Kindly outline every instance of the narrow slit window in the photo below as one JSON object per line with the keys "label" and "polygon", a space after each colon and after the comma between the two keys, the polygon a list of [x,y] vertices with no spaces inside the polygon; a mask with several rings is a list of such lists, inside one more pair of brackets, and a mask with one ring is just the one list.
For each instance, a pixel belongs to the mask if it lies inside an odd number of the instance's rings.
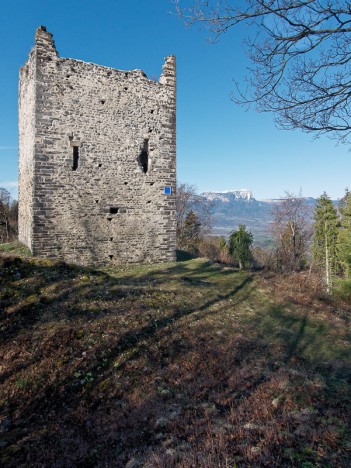
{"label": "narrow slit window", "polygon": [[149,143],[148,145],[148,140],[144,140],[144,142],[142,150],[139,156],[139,162],[142,170],[145,175],[148,171],[149,160],[148,149]]}
{"label": "narrow slit window", "polygon": [[78,168],[79,156],[79,147],[77,146],[73,146],[73,161],[72,170],[74,171]]}

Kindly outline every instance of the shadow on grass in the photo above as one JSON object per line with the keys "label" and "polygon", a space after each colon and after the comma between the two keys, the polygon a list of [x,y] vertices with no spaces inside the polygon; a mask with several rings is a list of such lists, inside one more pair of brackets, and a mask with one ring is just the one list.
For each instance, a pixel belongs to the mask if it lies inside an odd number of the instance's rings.
{"label": "shadow on grass", "polygon": [[[105,363],[114,358],[116,353],[122,353],[136,346],[140,340],[151,339],[155,332],[161,330],[176,321],[195,312],[203,312],[220,302],[233,297],[252,281],[251,277],[237,277],[236,282],[243,280],[223,295],[213,287],[212,298],[206,301],[207,295],[201,298],[202,302],[191,301],[185,292],[185,299],[173,291],[155,289],[152,279],[157,278],[157,285],[178,281],[181,290],[191,278],[212,276],[219,273],[221,269],[203,262],[195,264],[189,270],[189,265],[177,265],[165,270],[148,272],[135,278],[131,276],[114,278],[102,271],[51,262],[47,265],[43,261],[37,264],[16,258],[3,259],[2,274],[0,325],[0,341],[4,345],[27,335],[30,330],[36,330],[37,325],[50,328],[50,322],[58,330],[72,326],[67,332],[66,340],[76,340],[74,327],[105,320],[111,315],[123,317],[129,314],[135,322],[125,334],[109,332],[110,336],[119,336],[119,342]],[[6,372],[0,377],[0,381],[4,381],[14,373],[24,369],[41,359],[42,350],[39,345],[36,353],[31,353],[33,359],[27,359],[25,364],[14,366],[12,372]],[[138,327],[137,315],[149,313],[144,327]],[[191,287],[195,290],[204,283],[191,281]],[[158,313],[157,307],[162,307],[163,313]],[[185,272],[188,276],[182,277]]]}
{"label": "shadow on grass", "polygon": [[[350,426],[342,419],[350,413],[345,401],[351,392],[343,383],[347,372],[346,349],[330,341],[330,329],[311,317],[286,310],[283,306],[268,304],[254,298],[254,276],[198,261],[184,262],[172,266],[148,267],[126,271],[111,270],[103,271],[72,267],[62,264],[8,259],[2,264],[1,305],[1,343],[3,362],[3,394],[0,403],[6,428],[1,462],[11,466],[26,465],[63,466],[123,466],[133,457],[158,466],[221,466],[227,458],[232,464],[277,466],[318,460],[302,452],[306,444],[313,446],[316,436],[325,441],[321,420],[338,421],[346,433]],[[337,359],[341,362],[333,397],[314,382],[318,371],[328,369]],[[319,428],[320,433],[301,432],[301,437],[293,432],[307,422],[294,419],[289,413],[320,404],[320,415],[311,417],[309,422]],[[282,393],[286,380],[291,386],[291,395],[286,393],[286,408],[279,409],[271,404]],[[340,442],[336,449],[324,447],[326,457],[339,450],[335,464],[342,466],[344,450]],[[212,465],[201,456],[211,451],[211,446],[220,447]],[[298,459],[283,450],[295,445]],[[255,308],[255,313],[245,316],[246,304]],[[339,406],[334,410],[336,397]]]}
{"label": "shadow on grass", "polygon": [[282,358],[288,363],[296,360],[312,369],[318,370],[333,376],[337,375],[348,378],[351,383],[351,357],[347,343],[351,342],[348,330],[342,330],[342,333],[330,323],[314,317],[313,312],[309,313],[305,311],[288,311],[283,305],[275,305],[270,307],[262,313],[255,316],[252,326],[256,329],[259,337],[264,338],[273,345],[279,345],[282,350]]}
{"label": "shadow on grass", "polygon": [[[252,277],[239,276],[233,271],[222,271],[221,267],[204,262],[192,264],[178,264],[169,268],[148,271],[134,274],[126,272],[116,277],[108,271],[96,270],[49,261],[45,265],[45,261],[35,263],[17,258],[10,257],[0,262],[2,281],[0,291],[0,315],[2,319],[0,336],[3,343],[15,337],[17,333],[25,328],[32,327],[38,322],[55,321],[60,319],[75,320],[80,316],[86,319],[95,318],[101,314],[118,313],[120,304],[124,311],[135,299],[142,299],[137,305],[142,308],[145,301],[145,292],[148,296],[147,304],[152,306],[150,297],[154,295],[156,301],[160,300],[160,292],[155,286],[166,285],[174,281],[179,282],[181,287],[216,286],[214,282],[206,282],[206,278],[213,278],[217,275],[235,275],[235,281],[243,280],[243,285],[250,281]],[[238,292],[244,286],[240,286],[225,294],[221,294],[214,288],[213,299],[199,306],[199,310],[203,310],[219,301],[225,300]],[[162,289],[162,295],[174,295],[174,292]],[[90,310],[86,305],[98,304]],[[130,304],[121,304],[126,299]],[[196,305],[189,313],[197,309]]]}

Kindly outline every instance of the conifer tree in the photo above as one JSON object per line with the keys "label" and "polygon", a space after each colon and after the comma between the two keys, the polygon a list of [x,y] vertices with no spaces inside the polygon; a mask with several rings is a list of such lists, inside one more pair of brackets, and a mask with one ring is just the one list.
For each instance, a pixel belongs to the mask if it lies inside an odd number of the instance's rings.
{"label": "conifer tree", "polygon": [[222,251],[226,249],[227,245],[226,241],[224,236],[221,236],[219,239],[219,247],[220,251]]}
{"label": "conifer tree", "polygon": [[227,263],[229,260],[228,256],[229,254],[228,249],[228,245],[224,236],[221,236],[219,239],[219,257],[221,262]]}
{"label": "conifer tree", "polygon": [[351,193],[347,190],[344,198],[343,198],[341,206],[339,208],[341,215],[341,225],[338,234],[337,246],[338,256],[342,268],[347,279],[351,278]]}
{"label": "conifer tree", "polygon": [[198,255],[199,251],[199,246],[201,239],[201,224],[197,215],[192,209],[185,217],[183,238],[182,241],[185,249],[194,255]]}
{"label": "conifer tree", "polygon": [[230,255],[238,261],[240,270],[250,267],[253,259],[251,248],[253,241],[253,237],[251,232],[246,230],[246,225],[239,225],[239,230],[232,233],[229,238],[229,243],[228,250]]}
{"label": "conifer tree", "polygon": [[318,198],[314,213],[314,228],[315,232],[313,244],[313,258],[315,263],[324,273],[327,291],[329,293],[333,278],[336,273],[338,264],[337,259],[337,252],[338,218],[337,210],[328,196],[325,192]]}

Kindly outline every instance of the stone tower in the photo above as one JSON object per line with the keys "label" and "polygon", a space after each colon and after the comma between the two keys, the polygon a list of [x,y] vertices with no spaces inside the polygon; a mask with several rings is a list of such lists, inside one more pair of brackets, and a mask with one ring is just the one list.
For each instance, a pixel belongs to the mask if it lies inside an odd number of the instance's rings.
{"label": "stone tower", "polygon": [[96,264],[169,261],[175,259],[176,233],[175,204],[176,164],[176,68],[174,55],[166,57],[159,83],[149,79],[141,70],[123,71],[77,60],[59,57],[51,34],[42,26],[36,30],[34,46],[25,65],[20,71],[19,94],[19,240],[29,247],[34,255],[57,258],[70,262],[86,265]]}

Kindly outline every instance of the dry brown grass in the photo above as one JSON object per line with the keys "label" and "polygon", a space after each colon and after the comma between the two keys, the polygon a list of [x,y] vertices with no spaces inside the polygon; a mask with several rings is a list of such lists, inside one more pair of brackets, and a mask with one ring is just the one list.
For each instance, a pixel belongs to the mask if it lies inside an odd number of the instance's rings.
{"label": "dry brown grass", "polygon": [[350,345],[349,310],[321,296],[309,286],[303,276],[252,275],[199,260],[151,267],[99,270],[84,269],[48,261],[4,255],[0,259],[1,284],[0,288],[1,436],[1,463],[6,466],[122,466],[171,467],[297,466],[349,466],[351,453],[350,364]]}

